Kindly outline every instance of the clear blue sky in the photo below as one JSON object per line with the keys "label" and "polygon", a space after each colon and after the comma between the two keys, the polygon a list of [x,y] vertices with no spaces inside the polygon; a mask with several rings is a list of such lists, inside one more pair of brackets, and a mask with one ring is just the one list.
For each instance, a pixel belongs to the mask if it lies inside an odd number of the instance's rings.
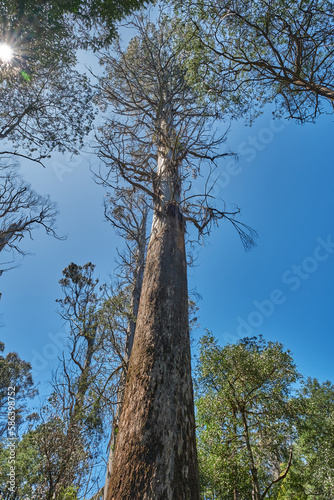
{"label": "clear blue sky", "polygon": [[[333,355],[334,348],[333,321],[334,231],[333,223],[334,207],[333,187],[334,179],[332,141],[333,133],[333,116],[320,117],[315,125],[309,124],[302,126],[286,121],[273,121],[270,106],[251,128],[240,122],[233,125],[226,144],[233,150],[239,152],[239,160],[235,165],[229,160],[223,160],[221,181],[217,184],[216,195],[230,203],[237,203],[242,209],[242,221],[252,226],[259,234],[257,245],[251,252],[245,253],[235,229],[223,222],[198,250],[197,266],[189,270],[189,288],[201,293],[200,310],[200,324],[214,333],[222,343],[234,341],[241,337],[262,334],[268,340],[278,340],[291,350],[302,375],[334,380]],[[22,246],[30,255],[17,259],[18,266],[1,277],[2,299],[0,303],[2,318],[1,339],[6,343],[6,351],[17,351],[21,357],[32,363],[36,381],[40,382],[42,393],[60,354],[66,330],[57,313],[55,300],[63,295],[58,283],[63,268],[73,261],[81,265],[89,261],[96,263],[96,272],[103,282],[115,268],[116,245],[122,244],[103,217],[103,189],[94,183],[88,165],[98,162],[94,156],[84,153],[79,158],[57,155],[47,162],[45,169],[30,163],[24,163],[22,171],[37,193],[51,195],[52,200],[58,203],[60,212],[57,223],[59,233],[68,235],[67,241],[58,241],[45,235],[42,230],[34,231],[34,241],[26,239]]]}

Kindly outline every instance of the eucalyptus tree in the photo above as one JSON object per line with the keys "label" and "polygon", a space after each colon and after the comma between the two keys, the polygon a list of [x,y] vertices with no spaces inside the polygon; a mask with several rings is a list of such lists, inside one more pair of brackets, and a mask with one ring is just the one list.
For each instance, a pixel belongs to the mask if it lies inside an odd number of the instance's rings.
{"label": "eucalyptus tree", "polygon": [[150,202],[153,212],[152,228],[148,246],[134,342],[130,359],[111,476],[106,499],[127,498],[171,498],[198,499],[199,495],[189,337],[187,275],[185,244],[185,227],[192,222],[201,234],[207,233],[216,220],[227,218],[238,228],[247,245],[253,239],[234,218],[237,211],[230,213],[210,204],[211,198],[208,192],[198,196],[190,193],[192,179],[199,175],[201,165],[215,165],[226,154],[220,150],[226,136],[215,137],[211,131],[217,113],[204,96],[193,91],[186,81],[184,70],[178,65],[173,48],[171,32],[163,17],[157,26],[142,18],[135,18],[133,25],[138,34],[130,41],[127,51],[123,51],[119,43],[115,44],[115,55],[105,54],[102,60],[106,67],[106,76],[100,79],[100,103],[102,107],[111,107],[113,115],[101,129],[99,154],[106,166],[106,176],[120,189],[126,185],[142,191]]}
{"label": "eucalyptus tree", "polygon": [[299,0],[295,2],[275,0],[239,0],[186,2],[174,2],[179,18],[179,28],[184,36],[180,38],[187,54],[186,64],[190,70],[191,78],[226,105],[230,105],[231,113],[240,116],[248,110],[254,117],[266,102],[276,102],[276,113],[302,122],[312,120],[324,112],[333,113],[334,93],[334,24],[333,20],[334,6],[330,0]]}
{"label": "eucalyptus tree", "polygon": [[43,164],[54,150],[77,153],[83,144],[83,138],[90,130],[93,118],[92,97],[93,93],[86,76],[74,70],[76,45],[71,36],[71,30],[65,21],[56,20],[53,14],[55,9],[49,2],[21,2],[7,1],[0,4],[0,46],[7,44],[11,53],[3,59],[0,50],[0,98],[1,102],[0,121],[0,250],[9,249],[21,250],[18,243],[37,226],[44,226],[47,232],[55,236],[54,227],[56,208],[49,198],[41,196],[33,191],[30,187],[18,174],[18,167],[14,165],[14,159],[27,158]]}
{"label": "eucalyptus tree", "polygon": [[68,346],[68,352],[64,352],[58,371],[53,381],[54,395],[68,413],[73,424],[80,422],[93,432],[98,432],[106,415],[111,413],[117,388],[125,336],[127,319],[127,295],[122,291],[109,294],[106,286],[98,286],[98,279],[94,279],[93,275],[95,266],[89,262],[82,267],[72,263],[63,272],[61,283],[65,297],[59,300],[61,317],[65,320],[69,327]]}
{"label": "eucalyptus tree", "polygon": [[14,0],[4,0],[2,4],[2,14],[8,23],[11,18],[20,23],[20,30],[29,41],[43,39],[52,49],[52,44],[74,44],[80,48],[91,48],[96,49],[109,43],[117,35],[117,23],[133,12],[153,2],[149,0],[59,0],[51,3],[46,0],[42,0],[37,3],[33,0],[25,0],[21,2]]}
{"label": "eucalyptus tree", "polygon": [[[68,328],[68,338],[57,369],[51,381],[51,393],[47,402],[43,405],[37,420],[20,439],[17,446],[17,464],[20,469],[17,475],[17,496],[21,498],[25,496],[39,500],[56,500],[88,498],[101,482],[101,476],[105,471],[101,464],[101,457],[113,417],[117,412],[119,385],[122,373],[125,369],[124,354],[128,323],[130,319],[128,290],[118,287],[113,290],[106,286],[100,286],[98,281],[94,276],[94,266],[90,263],[80,266],[72,263],[63,270],[63,277],[60,282],[65,296],[59,300],[59,311]],[[26,383],[22,367],[21,377],[22,383],[17,382],[18,387],[22,386],[22,393]],[[0,459],[5,462],[8,458],[4,449]],[[4,383],[8,381],[7,371],[4,369]],[[3,390],[3,400],[7,395],[7,386]],[[15,383],[18,374],[12,379]]]}
{"label": "eucalyptus tree", "polygon": [[[118,272],[118,277],[122,286],[129,291],[129,299],[130,303],[129,308],[130,313],[125,345],[124,358],[126,365],[129,361],[135,334],[135,326],[138,310],[144,271],[147,243],[147,225],[149,213],[149,205],[142,192],[138,192],[137,188],[123,189],[115,188],[112,194],[107,194],[105,204],[105,217],[112,225],[120,236],[124,239],[125,249],[118,253],[119,259]],[[106,181],[104,178],[104,185]]]}
{"label": "eucalyptus tree", "polygon": [[0,47],[7,46],[6,57],[0,57],[0,97],[2,104],[0,116],[0,139],[4,144],[0,151],[0,156],[9,153],[42,161],[54,150],[78,152],[83,143],[83,138],[90,130],[93,117],[92,104],[92,89],[85,75],[75,70],[78,49],[96,49],[109,43],[116,34],[116,23],[147,2],[142,0],[62,0],[55,2],[26,0],[22,2],[7,0],[0,4]]}
{"label": "eucalyptus tree", "polygon": [[199,451],[203,492],[210,491],[213,497],[245,500],[251,498],[255,500],[276,497],[278,488],[289,472],[292,459],[292,446],[296,437],[296,427],[298,422],[299,412],[293,387],[299,376],[290,353],[284,350],[282,344],[266,341],[261,338],[245,338],[234,344],[221,347],[209,332],[201,340],[200,354],[197,369],[197,385],[198,397],[196,401]]}

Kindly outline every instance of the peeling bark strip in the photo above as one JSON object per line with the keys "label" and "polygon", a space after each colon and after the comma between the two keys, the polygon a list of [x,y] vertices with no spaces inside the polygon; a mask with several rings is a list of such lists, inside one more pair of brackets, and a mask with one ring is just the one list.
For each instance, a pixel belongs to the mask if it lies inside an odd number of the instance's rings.
{"label": "peeling bark strip", "polygon": [[183,219],[176,204],[171,211],[168,203],[162,212],[155,211],[151,237],[148,249],[135,338],[130,361],[119,429],[114,458],[113,471],[107,494],[107,500],[160,500],[199,500],[199,494],[191,370],[188,311],[187,277]]}

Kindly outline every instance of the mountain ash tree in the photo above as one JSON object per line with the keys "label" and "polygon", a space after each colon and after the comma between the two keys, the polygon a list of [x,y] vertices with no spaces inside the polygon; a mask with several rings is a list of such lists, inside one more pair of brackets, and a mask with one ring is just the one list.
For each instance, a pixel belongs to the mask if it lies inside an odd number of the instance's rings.
{"label": "mountain ash tree", "polygon": [[194,92],[186,82],[184,71],[177,63],[168,26],[162,19],[157,26],[141,18],[135,18],[134,25],[138,34],[130,42],[126,52],[121,49],[120,44],[115,45],[116,55],[105,55],[106,76],[100,80],[100,103],[102,107],[111,107],[113,115],[100,131],[100,157],[106,164],[106,176],[121,188],[124,184],[144,191],[153,209],[153,219],[146,260],[134,341],[129,364],[111,477],[107,493],[107,500],[122,498],[198,499],[199,495],[189,337],[187,275],[185,244],[186,224],[193,223],[202,234],[207,232],[216,220],[227,218],[237,227],[246,244],[251,244],[251,235],[233,218],[237,212],[229,213],[222,207],[213,206],[208,192],[198,196],[190,194],[192,179],[197,176],[201,165],[214,165],[226,154],[220,150],[225,137],[214,137],[211,131],[217,112],[205,99]]}

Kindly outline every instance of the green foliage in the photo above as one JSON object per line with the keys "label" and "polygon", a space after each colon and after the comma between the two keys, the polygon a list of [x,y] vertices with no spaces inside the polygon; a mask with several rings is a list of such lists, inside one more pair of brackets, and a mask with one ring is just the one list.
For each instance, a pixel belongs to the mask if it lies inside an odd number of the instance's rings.
{"label": "green foliage", "polygon": [[[77,500],[77,486],[89,465],[89,458],[85,446],[84,438],[78,427],[75,432],[68,429],[66,420],[52,414],[51,408],[44,408],[41,422],[35,430],[31,430],[24,434],[21,439],[17,441],[16,448],[15,470],[16,476],[16,498],[33,498],[37,500],[53,499],[58,500]],[[9,472],[8,455],[8,448],[4,447],[0,453],[1,466],[5,472]],[[8,486],[5,490],[5,498],[11,499]]]}
{"label": "green foliage", "polygon": [[292,386],[299,378],[290,353],[284,350],[282,344],[265,341],[262,337],[246,338],[233,345],[221,347],[209,332],[201,340],[199,362],[197,368],[197,396],[198,448],[203,492],[210,491],[217,498],[232,498],[236,490],[240,499],[250,499],[250,493],[255,487],[254,482],[258,481],[260,489],[263,495],[269,485],[282,474],[283,463],[287,461],[294,434],[294,424],[297,412]]}
{"label": "green foliage", "polygon": [[296,446],[296,457],[291,472],[282,485],[282,490],[278,498],[286,500],[293,498],[303,499],[308,498],[318,498],[322,500],[329,500],[333,499],[334,483],[334,385],[328,381],[321,384],[315,379],[308,379],[303,385],[299,396],[304,408],[304,415],[298,424],[298,438]]}
{"label": "green foliage", "polygon": [[18,1],[14,0],[3,2],[2,13],[10,20],[20,21],[20,31],[28,41],[46,42],[46,48],[52,40],[55,45],[60,44],[85,48],[92,47],[96,49],[110,43],[116,33],[116,23],[145,4],[149,4],[151,0],[58,0],[54,2],[43,0],[37,2],[30,0]]}
{"label": "green foliage", "polygon": [[[43,479],[40,463],[40,456],[33,433],[26,433],[21,439],[16,442],[15,470],[16,484],[16,493],[19,499],[25,497],[32,498],[32,492],[31,485],[42,483]],[[0,466],[4,477],[6,477],[9,472],[9,449],[7,444],[1,448],[0,455]],[[12,498],[10,494],[9,485],[1,484],[5,489],[4,494],[4,498]]]}
{"label": "green foliage", "polygon": [[77,152],[82,145],[83,136],[89,132],[94,115],[91,102],[93,93],[86,77],[73,69],[76,59],[76,44],[73,29],[66,20],[58,17],[58,2],[28,2],[7,1],[0,4],[0,16],[2,27],[0,41],[9,44],[13,50],[13,59],[6,63],[0,60],[0,97],[2,105],[0,116],[0,138],[3,144],[0,155],[9,154],[23,155],[38,159],[46,158],[52,150]]}
{"label": "green foliage", "polygon": [[71,487],[64,488],[60,491],[59,498],[59,500],[77,500],[78,498],[78,489],[77,487],[69,486]]}
{"label": "green foliage", "polygon": [[64,151],[69,150],[76,153],[83,144],[83,136],[89,132],[93,116],[91,101],[92,93],[86,77],[63,65],[50,64],[47,68],[31,65],[28,72],[24,71],[25,77],[22,73],[21,66],[19,62],[17,67],[4,68],[0,63],[0,96],[2,104],[0,115],[0,137],[4,142],[0,155],[11,153],[20,154],[39,159],[47,157],[52,150]]}
{"label": "green foliage", "polygon": [[291,117],[303,122],[312,120],[322,112],[333,112],[334,90],[334,54],[333,43],[334,39],[333,2],[326,0],[305,0],[301,2],[292,2],[285,0],[235,0],[192,3],[192,1],[174,1],[176,17],[173,21],[176,25],[175,32],[177,43],[184,47],[184,59],[190,81],[198,86],[203,85],[214,100],[219,101],[230,116],[246,116],[251,119],[258,115],[265,103],[276,103],[276,114]]}
{"label": "green foliage", "polygon": [[[35,396],[37,392],[34,386],[31,373],[31,364],[21,359],[17,353],[13,352],[9,352],[6,356],[0,356],[0,418],[1,422],[0,427],[0,436],[3,436],[6,430],[7,426],[8,396],[8,387],[15,387],[15,397],[16,425],[18,426],[23,422],[23,415],[26,408],[26,400]],[[4,352],[5,346],[3,342],[0,342],[0,353]]]}

